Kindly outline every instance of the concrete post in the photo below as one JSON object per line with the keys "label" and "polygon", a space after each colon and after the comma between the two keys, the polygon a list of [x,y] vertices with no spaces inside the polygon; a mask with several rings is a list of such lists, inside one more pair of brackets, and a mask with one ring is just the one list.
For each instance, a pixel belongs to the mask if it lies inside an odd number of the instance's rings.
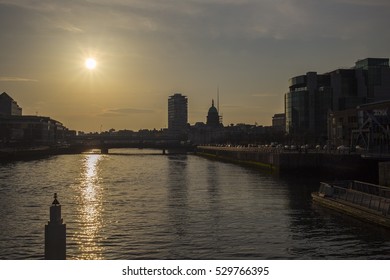
{"label": "concrete post", "polygon": [[63,220],[61,217],[61,205],[57,199],[57,195],[55,192],[54,196],[54,200],[50,209],[50,220],[46,226],[45,224],[45,259],[50,260],[66,260],[66,224],[63,224]]}

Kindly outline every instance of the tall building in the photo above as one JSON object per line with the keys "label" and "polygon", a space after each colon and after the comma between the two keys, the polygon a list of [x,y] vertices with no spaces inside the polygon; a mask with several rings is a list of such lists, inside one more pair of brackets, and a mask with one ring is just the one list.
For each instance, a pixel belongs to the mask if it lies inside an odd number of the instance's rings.
{"label": "tall building", "polygon": [[390,99],[390,78],[389,58],[365,58],[367,59],[358,60],[355,65],[355,70],[361,70],[364,78],[367,94],[367,102],[370,103],[374,102],[378,102]]}
{"label": "tall building", "polygon": [[3,92],[0,96],[0,115],[3,116],[21,116],[22,114],[22,108],[18,106],[17,102],[12,99],[6,92]]}
{"label": "tall building", "polygon": [[188,101],[187,97],[179,93],[176,93],[168,98],[168,131],[173,135],[177,136],[185,134],[186,132],[188,120]]}
{"label": "tall building", "polygon": [[289,91],[285,95],[286,133],[304,138],[302,141],[324,141],[327,137],[327,117],[330,112],[350,109],[362,104],[390,99],[390,71],[388,58],[366,58],[356,62],[354,67],[347,69],[339,69],[323,74],[318,74],[315,72],[309,72],[304,75],[294,77],[289,80]]}
{"label": "tall building", "polygon": [[297,135],[308,138],[316,137],[326,137],[327,133],[327,112],[332,106],[331,102],[332,98],[330,84],[330,76],[327,74],[320,75],[315,72],[308,72],[307,74],[291,78],[289,81],[289,92],[285,94],[285,110],[286,132],[290,134]]}

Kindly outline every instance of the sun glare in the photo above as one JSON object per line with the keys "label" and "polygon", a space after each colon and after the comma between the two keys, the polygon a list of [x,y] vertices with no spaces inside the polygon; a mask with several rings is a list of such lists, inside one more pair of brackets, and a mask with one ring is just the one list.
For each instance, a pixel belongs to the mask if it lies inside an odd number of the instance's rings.
{"label": "sun glare", "polygon": [[91,58],[87,58],[89,59],[86,59],[85,63],[85,67],[88,69],[92,70],[96,68],[97,63],[95,59]]}

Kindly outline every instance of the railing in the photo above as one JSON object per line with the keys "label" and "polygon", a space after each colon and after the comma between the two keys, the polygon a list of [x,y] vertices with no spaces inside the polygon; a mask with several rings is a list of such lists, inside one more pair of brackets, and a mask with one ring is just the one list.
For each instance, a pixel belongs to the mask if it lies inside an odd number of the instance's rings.
{"label": "railing", "polygon": [[352,189],[358,191],[364,192],[367,193],[386,198],[390,198],[390,188],[376,185],[368,183],[357,181],[351,181],[353,182]]}
{"label": "railing", "polygon": [[362,207],[368,208],[368,209],[380,212],[385,216],[390,216],[390,189],[388,188],[366,183],[357,181],[342,181],[331,185],[331,184],[321,182],[320,186],[319,193],[320,194],[331,197],[335,199],[346,201]]}

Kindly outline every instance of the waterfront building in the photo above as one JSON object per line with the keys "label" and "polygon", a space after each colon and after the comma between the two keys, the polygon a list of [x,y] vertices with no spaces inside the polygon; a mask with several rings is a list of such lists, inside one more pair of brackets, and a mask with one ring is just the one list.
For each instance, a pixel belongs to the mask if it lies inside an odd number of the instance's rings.
{"label": "waterfront building", "polygon": [[330,84],[330,76],[327,74],[320,75],[315,72],[308,72],[307,74],[294,77],[289,80],[289,92],[285,94],[285,110],[286,132],[296,138],[300,137],[299,142],[303,142],[314,141],[314,138],[325,138],[327,133],[327,112],[332,106],[331,102],[332,98]]}
{"label": "waterfront building", "polygon": [[354,149],[358,148],[370,153],[381,154],[390,154],[390,100],[385,101],[363,104],[356,107],[356,108],[333,112],[329,114],[329,144],[333,147],[337,147],[341,145],[347,146]]}
{"label": "waterfront building", "polygon": [[366,90],[367,102],[365,103],[370,103],[382,101],[390,99],[390,77],[389,58],[368,58],[357,61],[355,65],[355,70],[358,71],[359,70],[363,72],[362,74],[364,78],[364,86],[366,86]]}
{"label": "waterfront building", "polygon": [[277,113],[279,114],[274,114],[274,116],[272,118],[272,127],[275,132],[285,132],[286,122],[285,114],[283,113]]}
{"label": "waterfront building", "polygon": [[177,136],[185,135],[188,125],[188,101],[187,97],[179,93],[176,93],[168,98],[168,129],[172,136]]}
{"label": "waterfront building", "polygon": [[0,96],[0,116],[12,116],[16,115],[17,116],[21,116],[22,114],[22,108],[20,107],[19,106],[16,101],[15,101],[5,92],[3,92]]}
{"label": "waterfront building", "polygon": [[324,143],[328,136],[327,125],[328,116],[330,112],[350,109],[365,103],[382,101],[390,98],[390,71],[388,58],[366,58],[356,62],[354,67],[347,69],[339,69],[323,74],[318,74],[315,72],[309,72],[304,75],[294,77],[289,80],[289,91],[285,95],[286,132],[295,138],[302,142],[311,142],[318,141]]}
{"label": "waterfront building", "polygon": [[354,109],[350,109],[339,111],[330,112],[329,115],[328,126],[329,124],[328,131],[328,137],[331,148],[336,148],[342,145],[348,147],[352,146],[352,141],[351,135],[351,131],[358,128],[357,117],[357,112],[356,108],[352,108]]}
{"label": "waterfront building", "polygon": [[61,123],[48,117],[36,116],[0,116],[0,146],[31,146],[54,145],[65,141],[67,130]]}
{"label": "waterfront building", "polygon": [[38,116],[22,116],[22,109],[18,105],[7,93],[3,92],[0,96],[0,147],[14,147],[21,146],[25,147],[29,146],[52,145],[64,142],[66,137],[68,134],[68,129],[60,122],[48,117]]}
{"label": "waterfront building", "polygon": [[362,146],[368,153],[383,154],[390,155],[390,99],[385,101],[370,103],[361,105],[356,108],[357,112],[357,124],[358,126],[356,130],[352,130],[352,144]]}

